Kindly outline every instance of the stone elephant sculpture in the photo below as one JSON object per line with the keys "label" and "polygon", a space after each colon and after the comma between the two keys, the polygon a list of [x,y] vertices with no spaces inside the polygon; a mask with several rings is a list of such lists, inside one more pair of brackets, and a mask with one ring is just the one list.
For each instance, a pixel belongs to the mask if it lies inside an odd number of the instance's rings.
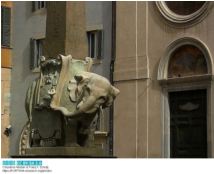
{"label": "stone elephant sculpture", "polygon": [[105,78],[101,76],[94,73],[82,71],[76,74],[73,79],[72,78],[69,82],[68,88],[70,92],[69,96],[72,102],[77,102],[76,110],[73,112],[69,112],[65,109],[63,107],[59,107],[51,106],[53,109],[60,110],[63,114],[64,116],[69,117],[73,117],[83,113],[90,114],[96,112],[100,107],[105,108],[111,105],[113,101],[119,93],[119,90],[110,84],[110,82]]}
{"label": "stone elephant sculpture", "polygon": [[[66,56],[60,55],[56,58],[51,58],[47,59],[44,57],[41,58],[41,70],[40,77],[36,79],[28,90],[26,97],[26,101],[25,105],[27,114],[29,119],[28,127],[29,145],[31,147],[35,147],[72,146],[89,146],[93,145],[95,129],[99,115],[103,108],[110,106],[115,98],[119,94],[119,90],[112,86],[107,79],[90,71],[92,64],[92,59],[87,57],[85,60],[81,60],[73,59],[71,55]],[[23,142],[23,137],[21,136],[21,142]]]}

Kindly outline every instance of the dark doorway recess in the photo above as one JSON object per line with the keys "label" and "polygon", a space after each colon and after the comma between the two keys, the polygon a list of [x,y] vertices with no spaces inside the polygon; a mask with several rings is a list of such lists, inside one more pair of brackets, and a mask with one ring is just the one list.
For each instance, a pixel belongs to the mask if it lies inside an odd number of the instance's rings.
{"label": "dark doorway recess", "polygon": [[170,118],[170,158],[207,158],[207,90],[192,90],[190,91],[169,92]]}

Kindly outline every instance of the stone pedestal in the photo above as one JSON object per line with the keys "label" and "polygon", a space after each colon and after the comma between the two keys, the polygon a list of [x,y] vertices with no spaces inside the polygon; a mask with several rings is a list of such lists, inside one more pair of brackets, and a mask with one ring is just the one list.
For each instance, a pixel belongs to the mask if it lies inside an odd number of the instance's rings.
{"label": "stone pedestal", "polygon": [[99,131],[95,131],[94,136],[95,140],[95,144],[100,146],[104,149],[105,149],[106,152],[107,150],[107,143],[108,133],[107,132]]}
{"label": "stone pedestal", "polygon": [[94,147],[37,147],[27,148],[25,151],[25,156],[28,157],[35,157],[33,156],[42,157],[80,157],[107,157],[107,155],[105,151],[100,147],[96,147],[96,146]]}

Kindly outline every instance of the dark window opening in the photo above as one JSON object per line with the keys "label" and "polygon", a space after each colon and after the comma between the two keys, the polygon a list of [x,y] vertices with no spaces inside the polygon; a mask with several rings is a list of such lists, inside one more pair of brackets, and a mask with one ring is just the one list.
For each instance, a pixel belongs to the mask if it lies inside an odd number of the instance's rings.
{"label": "dark window opening", "polygon": [[173,92],[169,93],[170,117],[170,157],[175,158],[207,158],[207,92],[204,88],[200,90],[183,91]]}
{"label": "dark window opening", "polygon": [[34,69],[39,67],[40,63],[40,58],[43,54],[43,45],[44,39],[31,39],[31,69]]}
{"label": "dark window opening", "polygon": [[167,1],[165,2],[168,8],[173,12],[179,15],[189,15],[199,10],[205,3],[204,1]]}
{"label": "dark window opening", "polygon": [[88,56],[92,58],[96,58],[98,59],[102,58],[102,51],[103,45],[102,47],[103,39],[103,33],[100,29],[99,31],[93,31],[87,32],[88,42]]}
{"label": "dark window opening", "polygon": [[11,8],[5,7],[2,6],[1,9],[1,46],[10,47],[11,33]]}
{"label": "dark window opening", "polygon": [[36,11],[41,9],[46,8],[46,2],[44,1],[33,1],[32,4],[32,11]]}

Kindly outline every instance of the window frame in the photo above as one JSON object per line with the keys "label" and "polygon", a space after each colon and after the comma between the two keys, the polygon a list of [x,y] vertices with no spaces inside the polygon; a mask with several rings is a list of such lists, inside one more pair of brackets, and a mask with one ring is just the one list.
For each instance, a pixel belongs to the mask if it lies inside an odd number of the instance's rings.
{"label": "window frame", "polygon": [[[11,7],[3,6],[1,6],[1,13],[2,11],[1,15],[2,19],[1,17],[1,36],[2,34],[1,41],[1,47],[6,48],[11,48],[11,19],[12,11]],[[5,24],[5,18],[4,20],[5,14],[4,10],[5,12],[5,10],[9,10],[9,13],[7,17],[8,17],[8,24]],[[8,32],[6,36],[4,33],[6,29],[5,30],[5,25],[8,25],[7,32]],[[9,38],[5,40],[5,37],[7,37]]]}
{"label": "window frame", "polygon": [[[104,40],[103,34],[103,30],[90,30],[92,31],[87,31],[88,48],[88,56],[94,59],[95,59],[99,60],[103,58],[103,42],[104,44],[103,40]],[[95,36],[94,37],[94,43],[93,47],[94,56],[92,56],[92,42],[91,35]]]}
{"label": "window frame", "polygon": [[34,71],[35,72],[39,71],[40,69],[40,58],[43,54],[44,50],[44,42],[45,38],[31,38],[30,42],[31,52],[30,67],[30,69]]}
{"label": "window frame", "polygon": [[[36,12],[47,8],[47,2],[45,1],[32,1],[32,12]],[[43,2],[43,7],[42,5]]]}
{"label": "window frame", "polygon": [[[159,63],[157,79],[160,84],[161,89],[161,107],[162,129],[162,157],[170,158],[170,115],[169,100],[168,96],[169,92],[180,91],[190,90],[205,89],[207,90],[207,142],[208,140],[207,148],[208,152],[207,153],[208,157],[214,157],[214,139],[212,139],[214,134],[212,130],[214,130],[214,122],[212,116],[214,112],[214,108],[210,105],[214,103],[214,90],[212,81],[214,72],[213,69],[212,57],[208,48],[202,41],[194,38],[188,37],[183,37],[176,40],[169,44]],[[168,64],[170,57],[171,53],[179,47],[186,44],[191,44],[201,49],[205,56],[207,63],[208,74],[203,75],[175,78],[168,78]]]}

